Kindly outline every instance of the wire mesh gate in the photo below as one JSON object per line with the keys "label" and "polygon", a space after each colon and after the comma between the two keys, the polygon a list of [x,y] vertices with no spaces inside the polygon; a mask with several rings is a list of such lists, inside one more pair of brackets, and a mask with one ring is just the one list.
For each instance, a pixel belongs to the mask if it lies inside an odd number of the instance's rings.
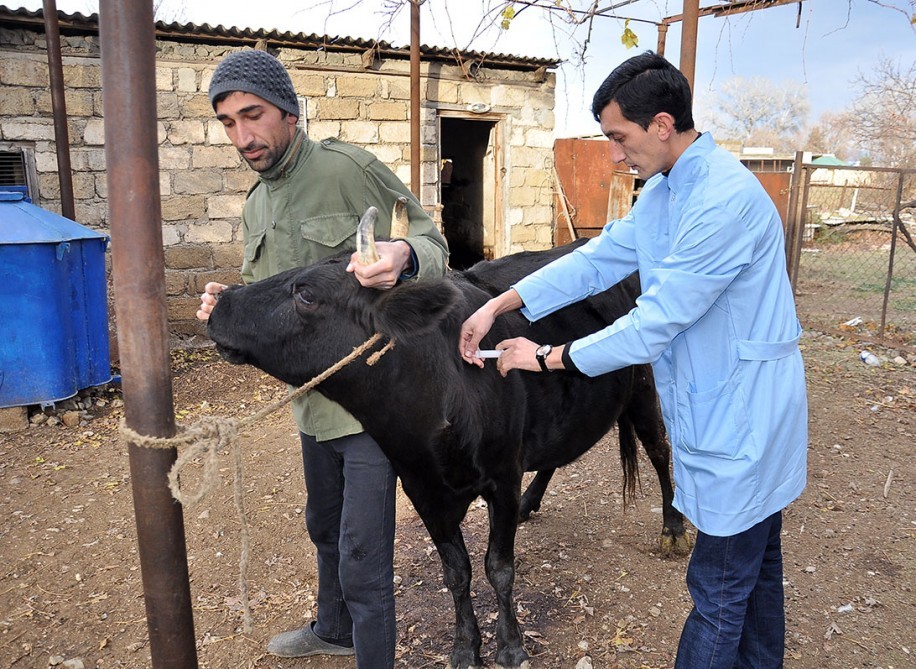
{"label": "wire mesh gate", "polygon": [[795,161],[787,218],[787,264],[794,289],[800,318],[806,327],[827,331],[839,331],[855,337],[910,348],[916,344],[916,169],[839,166],[803,163],[799,156]]}

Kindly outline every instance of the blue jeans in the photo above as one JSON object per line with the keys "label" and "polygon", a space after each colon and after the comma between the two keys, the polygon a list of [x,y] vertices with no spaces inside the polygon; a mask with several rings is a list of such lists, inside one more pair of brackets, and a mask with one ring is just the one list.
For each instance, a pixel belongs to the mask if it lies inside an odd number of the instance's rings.
{"label": "blue jeans", "polygon": [[365,433],[319,442],[312,437],[300,433],[307,491],[306,526],[317,551],[318,581],[318,612],[314,632],[329,642],[355,646],[358,669],[393,669],[396,635],[393,575],[396,477],[389,462],[373,439]]}
{"label": "blue jeans", "polygon": [[781,542],[782,513],[778,512],[743,532],[728,537],[715,537],[699,531],[687,572],[687,584],[694,606],[685,623],[680,640],[675,665],[676,669],[767,669],[783,667],[785,635],[785,623]]}

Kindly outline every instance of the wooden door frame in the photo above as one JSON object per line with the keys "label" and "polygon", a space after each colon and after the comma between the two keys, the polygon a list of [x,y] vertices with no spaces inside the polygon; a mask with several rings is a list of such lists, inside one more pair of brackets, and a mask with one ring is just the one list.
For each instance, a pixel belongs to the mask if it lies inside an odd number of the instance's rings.
{"label": "wooden door frame", "polygon": [[[505,225],[505,213],[507,198],[506,185],[507,181],[504,177],[506,173],[505,143],[503,139],[506,115],[497,113],[475,113],[466,111],[438,109],[437,114],[437,168],[441,168],[442,154],[442,118],[475,121],[484,121],[493,123],[494,178],[493,189],[494,196],[492,205],[493,223],[492,237],[493,241],[493,257],[497,258],[506,254],[509,247],[509,232]],[[440,177],[437,181],[437,197],[441,207],[442,201],[442,185]],[[484,239],[488,238],[484,227]]]}

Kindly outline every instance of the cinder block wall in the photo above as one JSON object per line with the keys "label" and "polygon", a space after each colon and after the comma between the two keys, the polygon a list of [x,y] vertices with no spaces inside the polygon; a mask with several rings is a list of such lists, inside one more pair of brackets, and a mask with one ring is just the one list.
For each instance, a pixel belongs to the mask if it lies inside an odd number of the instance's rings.
{"label": "cinder block wall", "polygon": [[[256,177],[242,161],[215,118],[206,93],[214,67],[226,53],[243,47],[158,41],[156,79],[162,229],[170,332],[178,339],[200,339],[205,332],[194,316],[204,284],[209,281],[237,282],[242,258],[240,217],[246,194]],[[421,84],[425,99],[421,107],[421,201],[435,215],[439,204],[438,115],[443,111],[461,113],[474,103],[484,103],[502,126],[502,206],[503,236],[500,253],[547,248],[551,245],[553,213],[550,180],[553,140],[555,74],[529,70],[482,68],[472,80],[456,65],[424,61],[421,66]],[[409,61],[385,57],[366,66],[363,54],[285,48],[272,51],[288,66],[297,94],[307,99],[306,117],[309,136],[316,139],[332,136],[370,149],[406,183],[410,184]],[[60,196],[45,37],[43,33],[0,27],[0,150],[19,147],[32,152],[38,179],[37,205],[60,213]],[[63,69],[77,222],[92,228],[109,231],[99,44],[97,36],[62,36]]]}

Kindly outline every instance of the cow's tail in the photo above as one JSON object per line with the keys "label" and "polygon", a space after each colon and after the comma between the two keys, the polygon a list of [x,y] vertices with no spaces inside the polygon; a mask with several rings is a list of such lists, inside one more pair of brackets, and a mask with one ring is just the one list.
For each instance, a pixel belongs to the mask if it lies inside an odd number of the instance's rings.
{"label": "cow's tail", "polygon": [[634,498],[637,484],[641,485],[639,478],[638,456],[637,449],[638,444],[635,429],[633,423],[624,411],[617,421],[618,429],[621,465],[623,473],[623,500],[625,509]]}

